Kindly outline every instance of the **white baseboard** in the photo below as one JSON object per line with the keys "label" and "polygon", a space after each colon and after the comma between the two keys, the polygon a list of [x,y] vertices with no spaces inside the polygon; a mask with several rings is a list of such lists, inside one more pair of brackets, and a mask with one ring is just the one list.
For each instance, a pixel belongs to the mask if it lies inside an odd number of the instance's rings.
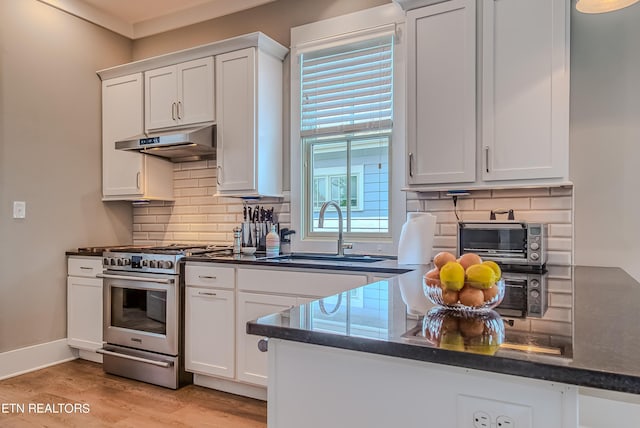
{"label": "white baseboard", "polygon": [[59,340],[18,349],[2,353],[0,353],[0,380],[12,377],[78,358],[78,353],[68,346],[66,338]]}
{"label": "white baseboard", "polygon": [[208,376],[197,374],[194,373],[193,383],[196,385],[218,390],[230,393],[260,400],[267,401],[267,391],[266,387],[255,386]]}

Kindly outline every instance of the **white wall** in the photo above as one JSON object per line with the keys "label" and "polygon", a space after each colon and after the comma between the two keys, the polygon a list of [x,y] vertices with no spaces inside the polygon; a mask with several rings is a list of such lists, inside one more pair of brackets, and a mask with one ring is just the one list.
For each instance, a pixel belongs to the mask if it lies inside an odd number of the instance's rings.
{"label": "white wall", "polygon": [[571,62],[570,176],[575,185],[575,263],[585,265],[620,266],[640,281],[640,189],[640,3],[618,11],[595,15],[581,14],[572,9]]}

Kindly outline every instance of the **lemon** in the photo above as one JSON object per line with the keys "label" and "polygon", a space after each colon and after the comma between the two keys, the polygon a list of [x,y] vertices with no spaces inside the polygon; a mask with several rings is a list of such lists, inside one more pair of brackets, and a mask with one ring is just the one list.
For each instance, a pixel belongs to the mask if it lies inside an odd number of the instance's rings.
{"label": "lemon", "polygon": [[440,269],[440,280],[443,285],[449,290],[458,291],[463,288],[464,284],[465,276],[465,272],[463,266],[456,262],[448,262]]}
{"label": "lemon", "polygon": [[440,348],[445,349],[459,351],[465,351],[464,339],[460,333],[456,331],[447,331],[442,334],[440,341]]}
{"label": "lemon", "polygon": [[485,261],[481,264],[489,266],[494,272],[496,276],[496,280],[499,280],[501,277],[501,270],[498,264],[493,261]]}
{"label": "lemon", "polygon": [[493,269],[489,266],[484,264],[479,264],[477,265],[473,265],[468,268],[466,272],[467,281],[471,286],[475,288],[486,289],[491,287],[495,284],[496,280],[496,274]]}

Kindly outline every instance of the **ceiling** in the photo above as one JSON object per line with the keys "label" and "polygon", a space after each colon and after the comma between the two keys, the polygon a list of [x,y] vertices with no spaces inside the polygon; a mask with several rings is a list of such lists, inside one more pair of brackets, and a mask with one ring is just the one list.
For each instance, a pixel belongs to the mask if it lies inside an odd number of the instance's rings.
{"label": "ceiling", "polygon": [[131,39],[135,39],[152,35],[255,7],[276,0],[39,0],[42,2],[123,35]]}

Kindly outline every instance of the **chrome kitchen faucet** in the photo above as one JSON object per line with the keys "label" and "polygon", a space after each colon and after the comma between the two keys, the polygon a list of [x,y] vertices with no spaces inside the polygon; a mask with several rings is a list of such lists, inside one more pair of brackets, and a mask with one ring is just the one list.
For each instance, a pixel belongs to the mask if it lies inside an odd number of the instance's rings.
{"label": "chrome kitchen faucet", "polygon": [[326,208],[329,206],[334,206],[338,214],[338,230],[337,253],[340,256],[344,256],[344,248],[351,249],[353,245],[349,243],[347,244],[343,243],[343,215],[338,203],[334,201],[327,201],[323,203],[320,209],[318,223],[318,227],[322,228],[324,223],[324,219]]}

